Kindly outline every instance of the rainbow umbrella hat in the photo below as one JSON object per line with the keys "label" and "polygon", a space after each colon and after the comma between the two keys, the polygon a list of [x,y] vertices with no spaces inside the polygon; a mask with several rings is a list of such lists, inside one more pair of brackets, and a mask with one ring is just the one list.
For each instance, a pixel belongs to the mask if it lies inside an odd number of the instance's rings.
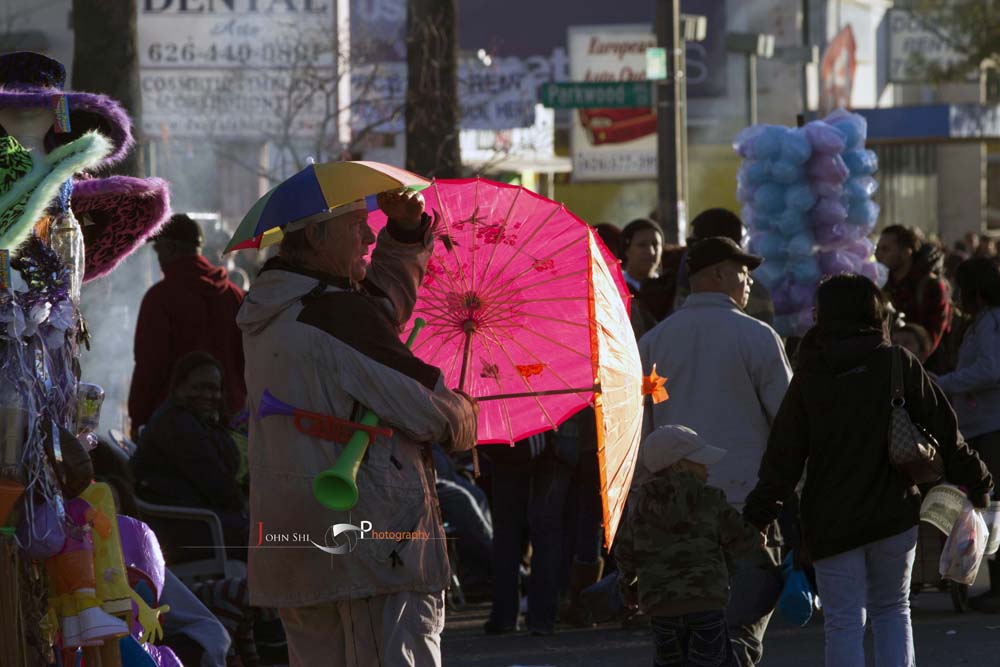
{"label": "rainbow umbrella hat", "polygon": [[382,163],[366,161],[343,161],[309,165],[273,188],[256,202],[241,222],[224,252],[252,248],[262,248],[281,241],[282,228],[290,223],[332,210],[360,199],[366,199],[370,210],[375,208],[375,195],[400,188],[423,189],[429,185],[429,181],[411,172]]}

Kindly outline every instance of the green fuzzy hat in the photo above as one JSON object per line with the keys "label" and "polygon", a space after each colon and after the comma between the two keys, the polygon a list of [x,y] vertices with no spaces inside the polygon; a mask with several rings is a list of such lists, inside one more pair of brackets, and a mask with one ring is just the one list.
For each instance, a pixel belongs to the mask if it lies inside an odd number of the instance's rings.
{"label": "green fuzzy hat", "polygon": [[46,155],[47,164],[35,165],[30,154],[13,136],[0,137],[0,248],[16,248],[24,239],[52,202],[58,197],[61,186],[76,173],[95,167],[111,152],[112,146],[108,140],[96,132],[90,132],[77,139],[54,149]]}

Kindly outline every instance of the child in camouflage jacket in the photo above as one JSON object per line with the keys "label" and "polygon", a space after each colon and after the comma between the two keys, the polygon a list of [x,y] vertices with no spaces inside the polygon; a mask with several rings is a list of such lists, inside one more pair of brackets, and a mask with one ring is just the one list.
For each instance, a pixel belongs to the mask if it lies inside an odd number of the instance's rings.
{"label": "child in camouflage jacket", "polygon": [[638,606],[651,617],[656,647],[655,666],[694,665],[727,667],[737,664],[729,642],[724,611],[729,599],[729,570],[727,563],[744,552],[763,547],[763,537],[757,529],[743,520],[739,512],[729,505],[722,490],[707,485],[708,466],[722,458],[726,450],[708,445],[698,434],[684,426],[663,426],[647,436],[640,447],[639,464],[646,469],[636,473],[651,475],[630,499],[630,508],[613,550],[620,569],[620,583],[627,601],[636,599],[633,584],[638,583]]}

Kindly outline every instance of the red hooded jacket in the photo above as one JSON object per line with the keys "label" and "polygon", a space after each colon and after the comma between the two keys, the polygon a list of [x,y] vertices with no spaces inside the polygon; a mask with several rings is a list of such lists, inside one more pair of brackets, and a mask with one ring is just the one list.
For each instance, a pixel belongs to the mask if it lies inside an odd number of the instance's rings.
{"label": "red hooded jacket", "polygon": [[143,298],[137,322],[134,346],[135,365],[128,401],[128,409],[134,436],[168,396],[171,372],[175,363],[189,352],[202,351],[210,353],[219,361],[224,371],[224,396],[226,408],[231,414],[243,409],[246,396],[241,332],[236,325],[235,319],[244,297],[244,292],[230,281],[225,269],[213,265],[198,255],[174,259],[163,267],[164,279],[151,287]]}

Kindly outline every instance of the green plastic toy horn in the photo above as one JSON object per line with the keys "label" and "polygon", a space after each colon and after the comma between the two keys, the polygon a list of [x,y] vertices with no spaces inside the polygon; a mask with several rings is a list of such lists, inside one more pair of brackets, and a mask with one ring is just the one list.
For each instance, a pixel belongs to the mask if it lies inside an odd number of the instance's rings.
{"label": "green plastic toy horn", "polygon": [[[347,511],[354,507],[358,499],[358,491],[356,483],[356,477],[360,464],[371,441],[371,433],[361,430],[355,430],[335,464],[317,475],[313,483],[313,495],[326,508],[339,511]],[[406,343],[406,347],[411,347],[420,331],[427,324],[423,318],[417,318]],[[367,410],[359,422],[367,426],[378,426],[379,418],[372,410]]]}

